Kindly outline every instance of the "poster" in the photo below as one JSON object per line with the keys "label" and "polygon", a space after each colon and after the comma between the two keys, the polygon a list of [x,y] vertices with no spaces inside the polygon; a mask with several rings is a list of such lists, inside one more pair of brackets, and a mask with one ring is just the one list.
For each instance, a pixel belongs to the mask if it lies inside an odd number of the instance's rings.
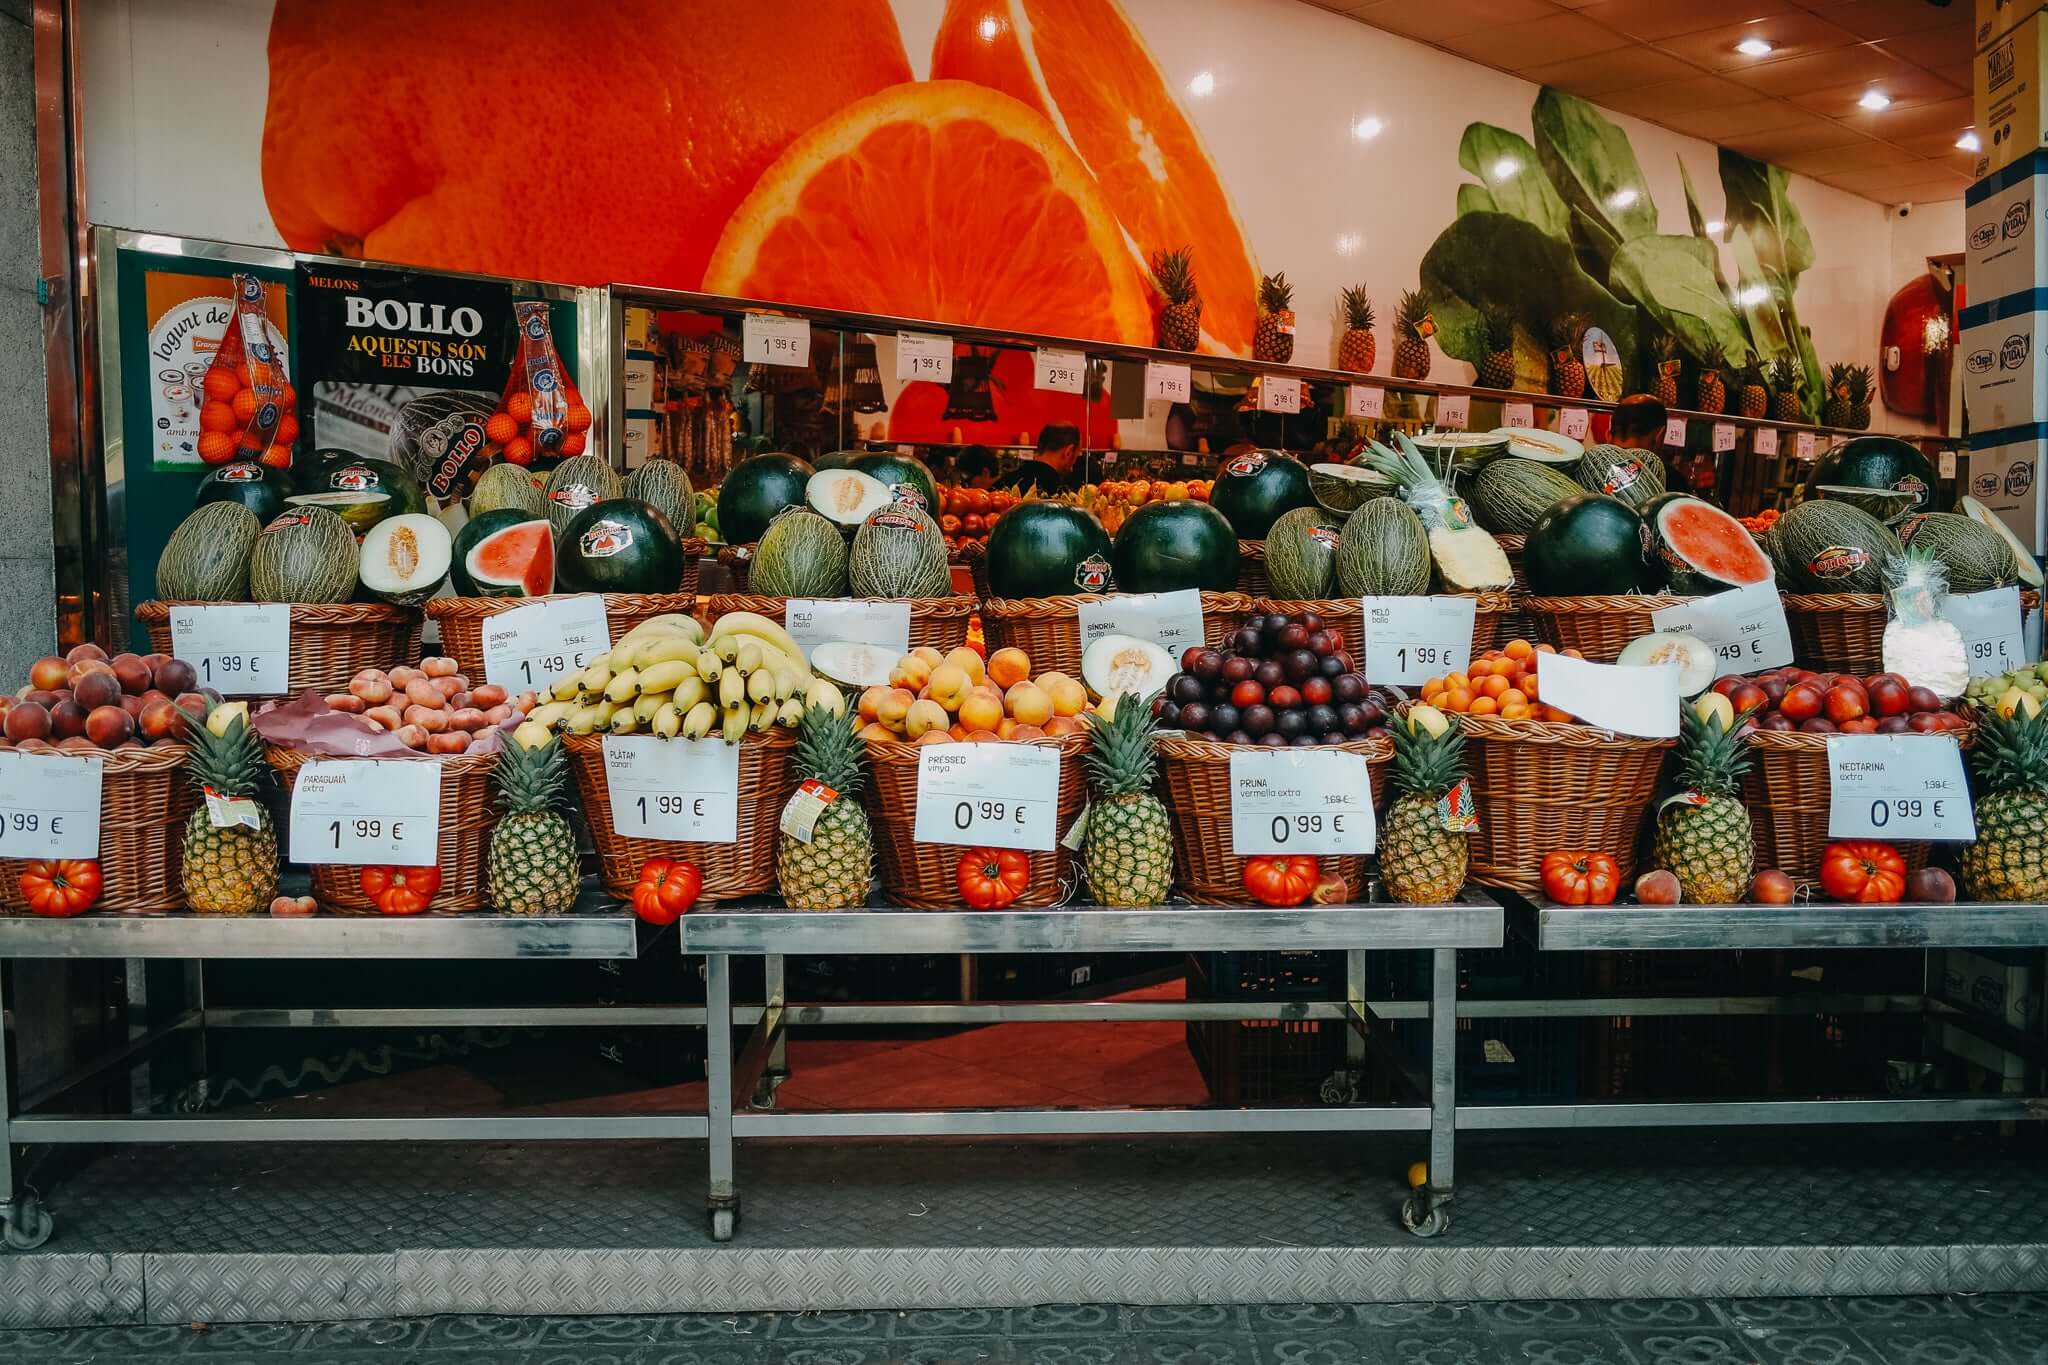
{"label": "poster", "polygon": [[[149,398],[150,457],[153,467],[164,470],[199,469],[205,467],[197,449],[203,381],[234,314],[233,283],[229,278],[151,269],[144,274],[144,305],[147,324],[146,360]],[[289,375],[289,349],[286,343],[285,287],[269,282],[264,287],[270,343]]]}

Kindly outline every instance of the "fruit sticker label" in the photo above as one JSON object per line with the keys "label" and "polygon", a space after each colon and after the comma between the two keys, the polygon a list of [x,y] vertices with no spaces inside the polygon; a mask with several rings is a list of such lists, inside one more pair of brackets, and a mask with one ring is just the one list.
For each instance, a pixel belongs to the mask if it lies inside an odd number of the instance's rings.
{"label": "fruit sticker label", "polygon": [[1437,800],[1437,816],[1440,827],[1450,833],[1473,833],[1478,829],[1478,813],[1469,780],[1461,777]]}
{"label": "fruit sticker label", "polygon": [[0,859],[98,859],[103,765],[101,758],[0,752]]}
{"label": "fruit sticker label", "polygon": [[1471,641],[1476,617],[1476,598],[1460,596],[1382,596],[1361,598],[1364,640],[1363,669],[1369,683],[1409,686],[1452,672],[1462,672],[1470,662]]}
{"label": "fruit sticker label", "polygon": [[290,637],[290,606],[274,604],[219,604],[176,606],[170,612],[172,656],[191,665],[201,684],[229,697],[285,696],[292,691],[289,675]]}
{"label": "fruit sticker label", "polygon": [[1098,554],[1093,554],[1076,565],[1075,580],[1077,591],[1084,593],[1100,593],[1110,585],[1113,571],[1108,560]]}
{"label": "fruit sticker label", "polygon": [[834,788],[815,778],[805,778],[786,803],[779,820],[780,831],[806,844],[812,842],[816,823],[831,803],[839,799],[839,794]]}
{"label": "fruit sticker label", "polygon": [[1545,654],[1539,667],[1543,701],[1573,714],[1585,724],[1619,733],[1651,738],[1674,738],[1679,732],[1679,667],[1675,662],[1648,666],[1611,665],[1576,659],[1564,654]]}
{"label": "fruit sticker label", "polygon": [[1376,851],[1376,826],[1365,756],[1337,751],[1257,750],[1232,753],[1230,760],[1231,852],[1238,857],[1262,855],[1365,855]]}
{"label": "fruit sticker label", "polygon": [[1862,569],[1870,560],[1869,552],[1859,546],[1827,546],[1814,555],[1806,568],[1813,577],[1823,579],[1835,579],[1847,577]]}
{"label": "fruit sticker label", "polygon": [[1189,589],[1155,594],[1116,594],[1078,605],[1077,612],[1083,650],[1104,636],[1121,635],[1156,644],[1177,662],[1186,649],[1205,644],[1205,628],[1200,591]]}
{"label": "fruit sticker label", "polygon": [[1835,735],[1827,736],[1830,788],[1828,837],[1834,839],[1916,840],[1969,842],[1977,836],[1959,745],[1953,735]]}
{"label": "fruit sticker label", "polygon": [[548,493],[549,500],[561,506],[577,511],[583,510],[595,504],[598,499],[596,490],[586,484],[578,483],[567,483]]}
{"label": "fruit sticker label", "polygon": [[1229,476],[1237,476],[1242,477],[1254,475],[1265,468],[1267,460],[1263,453],[1254,451],[1244,453],[1230,459],[1224,466],[1224,473]]}
{"label": "fruit sticker label", "polygon": [[590,661],[609,647],[609,626],[602,598],[595,594],[580,594],[541,601],[501,612],[485,619],[482,642],[486,682],[516,692],[541,687],[586,668]]}
{"label": "fruit sticker label", "polygon": [[736,841],[739,747],[714,738],[696,739],[606,736],[602,743],[609,804],[615,830],[622,836],[670,841],[725,844]]}
{"label": "fruit sticker label", "polygon": [[1793,650],[1783,604],[1774,582],[1769,581],[1696,598],[1651,612],[1655,631],[1696,635],[1716,652],[1717,677],[1777,668],[1793,662]]}
{"label": "fruit sticker label", "polygon": [[[585,558],[609,558],[630,549],[635,542],[635,536],[631,528],[616,520],[605,518],[596,521],[583,531],[579,539],[579,549]],[[566,493],[572,490],[565,488],[558,493]],[[578,485],[571,488],[582,488]]]}
{"label": "fruit sticker label", "polygon": [[2033,656],[2027,651],[2019,588],[2015,585],[1974,593],[1949,595],[1940,615],[1955,625],[1964,641],[1971,677],[1998,676],[2031,663]]}
{"label": "fruit sticker label", "polygon": [[292,786],[289,831],[290,860],[306,864],[429,866],[437,863],[440,816],[441,763],[419,759],[345,759],[310,762],[301,768]]}
{"label": "fruit sticker label", "polygon": [[808,319],[747,312],[742,319],[742,360],[747,363],[799,367],[810,366],[811,330]]}
{"label": "fruit sticker label", "polygon": [[285,512],[280,514],[262,528],[262,534],[267,534],[285,531],[309,525],[313,519],[311,512]]}
{"label": "fruit sticker label", "polygon": [[921,748],[913,837],[919,843],[1048,851],[1055,849],[1061,755],[1053,745],[998,743],[952,743]]}
{"label": "fruit sticker label", "polygon": [[788,599],[785,606],[784,628],[796,641],[808,659],[816,645],[834,642],[868,643],[900,656],[910,650],[910,605],[908,601]]}
{"label": "fruit sticker label", "polygon": [[[1645,462],[1635,456],[1619,460],[1612,464],[1603,480],[1602,491],[1609,495],[1616,495],[1632,487],[1645,477]],[[1681,442],[1684,437],[1681,430]]]}

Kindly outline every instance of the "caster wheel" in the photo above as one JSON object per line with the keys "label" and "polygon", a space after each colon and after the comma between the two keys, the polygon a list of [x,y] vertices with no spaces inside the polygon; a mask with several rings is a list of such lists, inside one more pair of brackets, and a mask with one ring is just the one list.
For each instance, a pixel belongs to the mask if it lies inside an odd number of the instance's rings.
{"label": "caster wheel", "polygon": [[1323,1104],[1336,1106],[1357,1104],[1359,1097],[1359,1082],[1358,1073],[1340,1069],[1324,1079],[1319,1090],[1319,1098]]}
{"label": "caster wheel", "polygon": [[1418,1190],[1405,1200],[1401,1212],[1401,1221],[1404,1228],[1413,1235],[1424,1238],[1436,1237],[1449,1229],[1450,1219],[1448,1205],[1440,1203],[1430,1208],[1426,1195]]}
{"label": "caster wheel", "polygon": [[731,1208],[718,1208],[710,1211],[710,1230],[712,1239],[717,1242],[730,1242],[735,1234],[738,1218],[738,1210]]}
{"label": "caster wheel", "polygon": [[0,1239],[8,1249],[23,1252],[36,1250],[48,1242],[54,1231],[54,1222],[48,1213],[42,1209],[38,1199],[32,1195],[25,1195],[10,1207],[0,1205]]}
{"label": "caster wheel", "polygon": [[775,1108],[780,1085],[786,1077],[772,1074],[763,1076],[757,1085],[752,1101],[753,1107],[761,1109]]}

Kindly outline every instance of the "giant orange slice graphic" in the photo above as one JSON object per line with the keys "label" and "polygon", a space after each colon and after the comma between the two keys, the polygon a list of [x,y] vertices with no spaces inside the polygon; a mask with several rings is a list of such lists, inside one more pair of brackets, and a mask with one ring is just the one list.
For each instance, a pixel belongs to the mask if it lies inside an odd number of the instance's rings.
{"label": "giant orange slice graphic", "polygon": [[709,292],[1024,331],[1137,343],[1150,341],[1150,301],[1109,206],[1087,169],[1044,117],[1010,97],[969,82],[938,81],[899,85],[852,105],[794,142],[765,173],[729,221],[705,272]]}
{"label": "giant orange slice graphic", "polygon": [[263,131],[263,185],[276,230],[295,249],[570,283],[626,282],[694,289],[721,228],[765,167],[801,133],[866,95],[911,77],[889,0],[605,0],[597,4],[550,0],[277,0],[269,36],[268,100]]}
{"label": "giant orange slice graphic", "polygon": [[1210,157],[1135,27],[1115,0],[949,0],[933,52],[933,77],[972,80],[1012,95],[1049,116],[1098,178],[1122,225],[1144,255],[1189,244],[1203,302],[1202,329],[1214,345],[1233,352],[1249,351],[1255,324],[1257,275],[1252,253]]}

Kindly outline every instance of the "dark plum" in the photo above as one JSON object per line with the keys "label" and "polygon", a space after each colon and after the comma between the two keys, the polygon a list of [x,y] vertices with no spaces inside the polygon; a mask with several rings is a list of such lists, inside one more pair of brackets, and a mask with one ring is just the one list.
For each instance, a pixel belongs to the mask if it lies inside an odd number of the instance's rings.
{"label": "dark plum", "polygon": [[1269,689],[1287,681],[1287,674],[1284,665],[1278,660],[1268,659],[1260,662],[1254,670],[1253,677],[1263,686]]}
{"label": "dark plum", "polygon": [[1210,708],[1210,730],[1219,733],[1227,733],[1238,729],[1241,722],[1241,713],[1238,707],[1228,702],[1219,702]]}
{"label": "dark plum", "polygon": [[1345,672],[1355,671],[1358,667],[1352,656],[1346,651],[1341,649],[1332,656],[1341,662],[1342,668]]}
{"label": "dark plum", "polygon": [[1308,728],[1305,715],[1297,710],[1282,710],[1277,715],[1274,727],[1275,731],[1291,740],[1296,736],[1305,733]]}
{"label": "dark plum", "polygon": [[1263,652],[1264,640],[1260,631],[1251,624],[1240,628],[1229,641],[1229,647],[1241,656],[1258,656]]}
{"label": "dark plum", "polygon": [[1185,704],[1202,701],[1207,694],[1203,681],[1199,678],[1187,673],[1180,673],[1173,676],[1168,685],[1168,693],[1172,700]]}
{"label": "dark plum", "polygon": [[1179,723],[1183,728],[1194,731],[1207,731],[1211,721],[1211,709],[1207,703],[1200,701],[1191,701],[1179,707]]}
{"label": "dark plum", "polygon": [[1154,696],[1151,703],[1151,710],[1155,718],[1161,716],[1169,703],[1164,689]]}
{"label": "dark plum", "polygon": [[1360,735],[1365,733],[1368,727],[1363,706],[1356,703],[1343,703],[1336,707],[1336,712],[1343,730],[1349,735]]}
{"label": "dark plum", "polygon": [[1256,670],[1258,662],[1241,654],[1224,659],[1218,674],[1220,681],[1230,685],[1251,678]]}
{"label": "dark plum", "polygon": [[1325,630],[1311,632],[1304,645],[1313,653],[1320,657],[1333,656],[1341,646],[1341,639],[1336,633]]}
{"label": "dark plum", "polygon": [[1320,657],[1318,664],[1318,673],[1323,677],[1333,679],[1348,671],[1341,662],[1337,655],[1333,654]]}
{"label": "dark plum", "polygon": [[1162,697],[1155,712],[1155,717],[1163,727],[1170,728],[1180,725],[1182,709],[1178,704]]}
{"label": "dark plum", "polygon": [[1272,731],[1258,737],[1254,742],[1267,747],[1286,747],[1289,743],[1288,739],[1276,731]]}
{"label": "dark plum", "polygon": [[1290,618],[1280,613],[1269,613],[1259,619],[1261,632],[1270,636],[1286,628],[1290,623]]}
{"label": "dark plum", "polygon": [[1186,647],[1179,661],[1179,670],[1187,672],[1193,672],[1196,660],[1206,650],[1206,646],[1197,644]]}
{"label": "dark plum", "polygon": [[1306,722],[1309,728],[1319,734],[1339,728],[1338,712],[1329,704],[1316,704],[1310,706],[1305,713]]}
{"label": "dark plum", "polygon": [[1291,623],[1281,628],[1274,637],[1280,648],[1288,650],[1301,649],[1307,645],[1310,633],[1306,627],[1298,623]]}
{"label": "dark plum", "polygon": [[1369,700],[1361,703],[1361,709],[1365,717],[1365,722],[1368,728],[1385,723],[1387,712],[1376,702]]}
{"label": "dark plum", "polygon": [[1325,628],[1324,620],[1319,613],[1311,612],[1306,612],[1299,615],[1296,620],[1312,633]]}
{"label": "dark plum", "polygon": [[1359,702],[1366,697],[1368,689],[1363,676],[1356,673],[1347,672],[1337,675],[1331,682],[1331,688],[1334,696],[1340,702]]}
{"label": "dark plum", "polygon": [[1232,744],[1245,745],[1253,742],[1250,736],[1242,729],[1230,732],[1225,738],[1224,742]]}
{"label": "dark plum", "polygon": [[1273,709],[1262,702],[1243,708],[1241,718],[1241,725],[1244,730],[1255,737],[1265,735],[1273,730],[1276,719]]}
{"label": "dark plum", "polygon": [[1299,682],[1318,672],[1319,666],[1318,656],[1306,648],[1293,648],[1286,652],[1282,659],[1283,665],[1290,680]]}
{"label": "dark plum", "polygon": [[1206,680],[1212,680],[1218,677],[1223,664],[1223,656],[1219,651],[1209,648],[1202,648],[1196,654],[1191,670],[1196,676]]}
{"label": "dark plum", "polygon": [[1293,737],[1290,742],[1293,747],[1311,747],[1325,742],[1323,737],[1312,731],[1305,731],[1301,734]]}

